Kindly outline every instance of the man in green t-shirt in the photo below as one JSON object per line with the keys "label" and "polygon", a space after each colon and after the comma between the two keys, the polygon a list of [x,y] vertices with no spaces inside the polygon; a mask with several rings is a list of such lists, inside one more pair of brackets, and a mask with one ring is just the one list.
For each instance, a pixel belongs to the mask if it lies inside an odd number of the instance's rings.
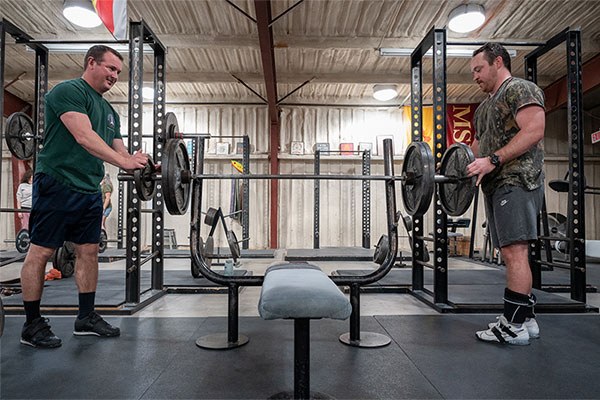
{"label": "man in green t-shirt", "polygon": [[484,330],[475,333],[478,339],[488,342],[518,345],[528,345],[530,338],[539,338],[539,328],[533,310],[536,300],[532,292],[532,277],[528,256],[528,242],[537,239],[537,218],[541,210],[544,195],[543,180],[543,143],[545,124],[544,95],[542,90],[532,82],[512,77],[510,56],[504,47],[496,43],[488,43],[474,52],[471,64],[473,79],[488,96],[478,107],[473,118],[476,134],[472,147],[478,158],[467,167],[469,176],[478,176],[477,185],[481,184],[484,195],[489,230],[494,246],[500,249],[502,257],[506,265],[506,277],[507,285],[504,292],[504,312]]}
{"label": "man in green t-shirt", "polygon": [[40,307],[46,263],[55,250],[66,241],[74,242],[76,256],[75,277],[79,293],[79,312],[74,325],[74,334],[107,337],[120,336],[120,330],[106,322],[94,309],[98,274],[98,252],[102,215],[102,199],[99,184],[104,174],[104,161],[128,171],[144,167],[147,162],[147,155],[140,151],[129,155],[121,137],[119,116],[102,95],[114,86],[122,69],[122,56],[112,48],[99,45],[90,48],[84,57],[84,71],[81,78],[63,82],[55,86],[46,96],[46,130],[42,149],[37,158],[30,223],[30,247],[21,271],[21,282],[26,319],[21,336],[21,343],[35,347],[46,348],[59,347],[62,341],[52,332],[47,319],[41,316]]}

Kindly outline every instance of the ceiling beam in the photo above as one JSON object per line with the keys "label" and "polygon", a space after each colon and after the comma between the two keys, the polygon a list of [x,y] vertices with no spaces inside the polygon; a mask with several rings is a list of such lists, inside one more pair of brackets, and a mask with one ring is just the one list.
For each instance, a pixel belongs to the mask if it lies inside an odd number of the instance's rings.
{"label": "ceiling beam", "polygon": [[[392,38],[388,37],[382,40],[381,37],[357,37],[353,38],[333,36],[303,36],[281,35],[274,34],[273,39],[273,45],[275,49],[288,48],[325,49],[354,49],[358,50],[383,48],[388,47],[413,48],[417,46],[423,38],[415,36],[409,36]],[[186,49],[201,48],[252,48],[259,49],[256,35],[234,36],[222,36],[167,34],[157,34],[162,43],[169,48],[182,48]],[[85,37],[80,34],[66,34],[59,37],[54,35],[36,38],[36,40],[44,41],[95,40],[112,40],[112,37]],[[593,38],[582,38],[582,48],[587,52],[600,52],[600,40]],[[543,38],[535,41],[523,38],[495,37],[489,41],[508,43],[521,43],[544,42]],[[506,44],[507,49],[514,49],[521,52],[528,52],[536,47],[512,46]],[[449,40],[449,42],[483,42],[486,38],[466,39],[462,38],[458,40]],[[564,51],[563,47],[552,50],[555,51]],[[10,40],[7,44],[11,44]]]}
{"label": "ceiling beam", "polygon": [[[270,174],[279,174],[279,157],[278,159],[280,136],[280,127],[279,110],[277,104],[278,99],[277,90],[277,83],[275,63],[275,57],[273,45],[273,34],[271,26],[272,17],[271,14],[271,4],[270,0],[254,0],[260,49],[264,78],[265,87],[267,95],[267,103],[270,122],[269,142],[270,168]],[[278,206],[279,202],[278,189],[278,180],[275,179],[270,181],[270,248],[278,248]]]}
{"label": "ceiling beam", "polygon": [[[565,76],[548,86],[544,90],[546,101],[546,111],[547,113],[567,105],[568,100],[567,85],[567,77]],[[600,74],[597,72],[600,71],[600,55],[596,55],[595,57],[583,64],[581,73],[582,79],[582,95],[592,90],[600,85]]]}
{"label": "ceiling beam", "polygon": [[[371,73],[367,74],[354,72],[330,73],[281,72],[277,73],[277,83],[298,85],[315,77],[310,84],[407,84],[411,84],[409,73]],[[169,71],[167,75],[167,83],[234,83],[238,81],[231,75],[233,74],[248,84],[264,84],[264,74],[260,73],[236,72],[177,72]],[[81,76],[81,69],[64,69],[49,72],[49,82],[57,82]],[[448,74],[447,79],[448,84],[473,84],[470,74]],[[544,87],[557,80],[557,77],[542,75],[538,79],[540,86]],[[153,78],[153,72],[144,72],[144,81],[151,82]],[[424,83],[431,82],[431,74],[423,73]],[[22,78],[18,81],[33,83],[33,79]],[[17,72],[7,70],[7,74]]]}

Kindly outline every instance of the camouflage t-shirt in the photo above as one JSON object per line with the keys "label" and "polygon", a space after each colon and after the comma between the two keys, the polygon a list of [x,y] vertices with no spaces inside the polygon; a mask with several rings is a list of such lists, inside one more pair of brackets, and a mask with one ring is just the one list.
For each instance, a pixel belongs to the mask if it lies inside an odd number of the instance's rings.
{"label": "camouflage t-shirt", "polygon": [[[506,145],[520,130],[516,121],[516,116],[519,109],[529,105],[538,105],[544,108],[544,95],[542,90],[532,82],[519,78],[511,77],[505,81],[494,95],[489,97],[479,105],[474,115],[474,124],[476,132],[476,138],[479,142],[479,157],[487,157]],[[485,176],[482,181],[482,190],[486,195],[490,195],[499,187],[507,184],[522,187],[528,190],[532,190],[541,186],[544,178],[543,169],[544,154],[542,140],[537,145],[515,159],[508,162]]]}

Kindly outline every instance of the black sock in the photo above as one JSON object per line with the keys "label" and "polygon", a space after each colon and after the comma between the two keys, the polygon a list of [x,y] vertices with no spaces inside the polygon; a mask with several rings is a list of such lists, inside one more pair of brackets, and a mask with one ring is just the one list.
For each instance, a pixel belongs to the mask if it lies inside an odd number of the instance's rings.
{"label": "black sock", "polygon": [[31,323],[34,319],[39,318],[41,317],[40,308],[40,304],[41,300],[36,300],[34,301],[23,301],[25,313],[26,315],[26,324],[27,324]]}
{"label": "black sock", "polygon": [[505,287],[504,302],[504,315],[508,322],[517,324],[521,324],[524,322],[531,310],[530,298],[528,294],[522,294],[511,290]]}
{"label": "black sock", "polygon": [[88,293],[79,293],[79,308],[78,319],[82,319],[88,316],[94,310],[95,298],[95,292],[90,292]]}

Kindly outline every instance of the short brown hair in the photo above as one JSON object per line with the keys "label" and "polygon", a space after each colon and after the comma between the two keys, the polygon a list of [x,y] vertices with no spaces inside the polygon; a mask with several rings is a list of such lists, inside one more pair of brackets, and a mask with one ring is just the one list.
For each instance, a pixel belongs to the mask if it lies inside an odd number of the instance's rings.
{"label": "short brown hair", "polygon": [[499,43],[494,43],[488,42],[473,52],[473,57],[480,53],[484,53],[484,57],[487,61],[490,66],[496,58],[500,56],[502,59],[504,65],[511,73],[511,60],[507,50]]}
{"label": "short brown hair", "polygon": [[95,45],[90,47],[86,53],[84,60],[84,71],[87,67],[88,63],[88,59],[91,57],[98,63],[102,61],[105,53],[110,52],[123,61],[123,56],[116,50],[110,47],[103,45]]}

